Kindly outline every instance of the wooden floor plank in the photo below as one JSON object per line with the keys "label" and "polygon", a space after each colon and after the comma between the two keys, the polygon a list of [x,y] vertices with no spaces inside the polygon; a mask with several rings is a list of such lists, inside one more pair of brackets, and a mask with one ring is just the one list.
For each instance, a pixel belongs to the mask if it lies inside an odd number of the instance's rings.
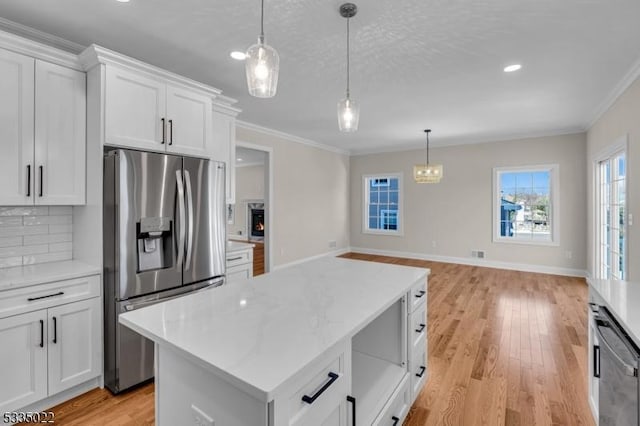
{"label": "wooden floor plank", "polygon": [[[413,405],[404,426],[447,425],[594,425],[588,405],[586,376],[587,360],[587,286],[584,279],[372,255],[350,253],[342,256],[362,260],[431,268],[428,293],[429,380]],[[149,384],[114,397],[108,390],[97,389],[52,408],[57,425],[116,425],[121,426],[152,425],[154,421],[154,384]]]}

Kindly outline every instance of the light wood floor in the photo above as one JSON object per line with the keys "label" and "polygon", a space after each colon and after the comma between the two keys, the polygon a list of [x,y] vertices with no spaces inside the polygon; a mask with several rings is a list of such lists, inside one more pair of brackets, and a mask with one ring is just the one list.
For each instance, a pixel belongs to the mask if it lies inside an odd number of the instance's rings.
{"label": "light wood floor", "polygon": [[[497,425],[594,425],[587,403],[587,324],[587,286],[583,279],[369,255],[351,254],[342,257],[432,268],[428,292],[429,380],[405,421],[404,426],[489,424]],[[114,398],[108,391],[98,389],[53,408],[57,425],[120,425],[125,426],[153,424],[154,414],[153,383]]]}

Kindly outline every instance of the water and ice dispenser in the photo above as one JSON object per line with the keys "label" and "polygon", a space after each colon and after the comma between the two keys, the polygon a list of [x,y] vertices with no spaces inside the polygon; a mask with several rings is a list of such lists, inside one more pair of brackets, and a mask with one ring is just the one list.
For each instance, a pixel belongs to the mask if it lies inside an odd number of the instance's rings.
{"label": "water and ice dispenser", "polygon": [[170,218],[166,217],[147,217],[142,219],[137,224],[137,242],[138,272],[160,269],[166,268],[172,266],[172,249],[173,245],[172,222]]}

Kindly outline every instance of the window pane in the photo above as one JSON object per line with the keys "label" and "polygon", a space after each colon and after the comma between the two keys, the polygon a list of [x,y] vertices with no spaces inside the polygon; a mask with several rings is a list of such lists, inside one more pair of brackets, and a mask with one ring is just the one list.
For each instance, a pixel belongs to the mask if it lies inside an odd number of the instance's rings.
{"label": "window pane", "polygon": [[371,191],[373,192],[370,192],[370,203],[373,204],[378,203],[379,199],[377,190],[376,192]]}
{"label": "window pane", "polygon": [[399,179],[395,178],[391,178],[390,181],[390,190],[396,190],[396,192],[399,188]]}
{"label": "window pane", "polygon": [[370,217],[369,220],[369,229],[378,229],[378,217]]}
{"label": "window pane", "polygon": [[376,205],[370,205],[369,208],[369,216],[378,216],[378,206]]}
{"label": "window pane", "polygon": [[389,203],[396,204],[398,204],[398,191],[390,191],[389,194]]}
{"label": "window pane", "polygon": [[378,201],[380,204],[384,204],[388,203],[389,197],[389,192],[385,191],[382,191],[379,193],[379,197]]}

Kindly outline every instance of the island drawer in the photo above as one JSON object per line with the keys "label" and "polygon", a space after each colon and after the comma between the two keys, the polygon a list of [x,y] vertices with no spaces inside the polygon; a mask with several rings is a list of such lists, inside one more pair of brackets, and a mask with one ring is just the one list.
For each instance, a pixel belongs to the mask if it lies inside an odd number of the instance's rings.
{"label": "island drawer", "polygon": [[6,317],[32,311],[77,301],[100,296],[101,291],[99,275],[94,275],[73,279],[53,282],[14,289],[0,292],[0,318]]}
{"label": "island drawer", "polygon": [[295,389],[288,398],[288,424],[292,426],[323,424],[329,413],[335,413],[346,399],[348,391],[348,383],[345,365],[345,351],[338,355],[326,358],[316,366],[313,370],[301,377],[291,389]]}
{"label": "island drawer", "polygon": [[426,304],[427,300],[427,296],[426,281],[419,281],[412,286],[409,292],[409,300],[408,304],[409,308],[409,312],[413,312],[417,309]]}
{"label": "island drawer", "polygon": [[238,265],[242,265],[251,262],[250,254],[248,250],[243,251],[229,252],[226,255],[226,264],[227,268],[229,268]]}
{"label": "island drawer", "polygon": [[411,400],[410,381],[406,374],[404,378],[400,383],[387,403],[380,414],[373,423],[372,426],[383,426],[402,425],[408,413],[412,403]]}
{"label": "island drawer", "polygon": [[426,304],[424,304],[409,315],[408,334],[408,341],[410,345],[409,348],[411,354],[416,351],[421,341],[424,341],[424,338],[427,334]]}
{"label": "island drawer", "polygon": [[411,403],[415,400],[426,382],[428,375],[428,368],[427,349],[428,343],[426,339],[420,340],[420,343],[415,352],[412,353],[409,362],[409,369],[411,385]]}

